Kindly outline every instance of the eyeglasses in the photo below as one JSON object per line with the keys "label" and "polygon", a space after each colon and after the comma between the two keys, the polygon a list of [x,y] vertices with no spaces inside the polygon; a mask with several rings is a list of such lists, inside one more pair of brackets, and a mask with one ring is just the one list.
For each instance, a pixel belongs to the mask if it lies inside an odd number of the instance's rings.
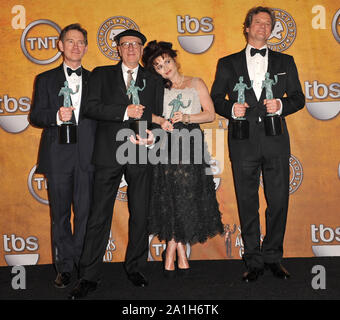
{"label": "eyeglasses", "polygon": [[119,45],[125,49],[129,48],[130,46],[131,45],[134,49],[137,48],[142,45],[142,43],[135,41],[131,42],[125,42],[119,43],[121,44]]}

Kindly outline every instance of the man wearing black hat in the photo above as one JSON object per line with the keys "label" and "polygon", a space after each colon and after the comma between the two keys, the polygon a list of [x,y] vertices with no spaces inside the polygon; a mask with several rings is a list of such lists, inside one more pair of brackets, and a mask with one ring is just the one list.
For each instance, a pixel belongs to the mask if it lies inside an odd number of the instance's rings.
{"label": "man wearing black hat", "polygon": [[[151,123],[152,113],[160,115],[162,107],[163,92],[161,80],[138,64],[143,52],[143,46],[146,41],[146,37],[138,31],[129,29],[117,35],[115,39],[121,59],[117,65],[97,67],[93,70],[88,85],[88,96],[85,113],[90,118],[98,120],[93,161],[95,168],[95,177],[92,209],[88,221],[83,253],[80,262],[80,279],[68,298],[74,299],[81,298],[87,295],[89,291],[95,290],[100,276],[100,271],[110,232],[115,199],[123,174],[128,184],[127,194],[128,198],[129,218],[128,244],[124,264],[129,280],[136,286],[143,287],[149,283],[140,270],[146,265],[148,250],[148,240],[146,216],[149,204],[150,182],[150,165],[136,162],[123,164],[119,162],[119,148],[124,143],[131,143],[127,138],[123,141],[117,141],[117,134],[120,130],[129,128],[134,118],[145,120]],[[143,88],[145,83],[145,88],[139,92],[140,105],[132,104],[127,94],[127,88],[131,80],[135,80],[135,86]],[[138,148],[145,148],[145,146],[135,146],[137,155],[139,152]]]}

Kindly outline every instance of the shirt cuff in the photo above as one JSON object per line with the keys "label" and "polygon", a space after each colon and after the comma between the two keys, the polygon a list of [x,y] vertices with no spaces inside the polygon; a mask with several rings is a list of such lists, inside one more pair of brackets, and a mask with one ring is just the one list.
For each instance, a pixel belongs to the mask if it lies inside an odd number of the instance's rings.
{"label": "shirt cuff", "polygon": [[124,114],[123,121],[123,122],[128,120],[129,118],[127,114],[127,107],[126,110]]}
{"label": "shirt cuff", "polygon": [[280,109],[274,114],[281,115],[282,113],[283,105],[281,99],[275,99],[280,102]]}
{"label": "shirt cuff", "polygon": [[234,113],[234,108],[235,102],[232,107],[231,114],[231,115],[233,119],[237,119],[237,118]]}
{"label": "shirt cuff", "polygon": [[56,122],[58,126],[59,126],[64,122],[60,120],[59,116],[59,112],[57,112],[56,117]]}

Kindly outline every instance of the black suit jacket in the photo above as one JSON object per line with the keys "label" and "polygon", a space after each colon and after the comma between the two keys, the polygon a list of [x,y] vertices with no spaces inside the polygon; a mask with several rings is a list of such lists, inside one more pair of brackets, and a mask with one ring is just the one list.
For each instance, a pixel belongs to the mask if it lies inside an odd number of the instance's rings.
{"label": "black suit jacket", "polygon": [[[243,140],[238,140],[232,139],[230,129],[228,133],[229,155],[232,160],[242,159],[251,160],[258,157],[261,153],[270,156],[290,155],[290,147],[288,130],[286,124],[285,117],[303,108],[305,103],[305,98],[300,83],[296,66],[292,56],[269,50],[268,51],[268,71],[271,79],[276,73],[278,76],[278,83],[272,87],[274,98],[280,98],[283,105],[282,114],[284,131],[282,135],[273,137],[269,137],[265,136],[263,121],[259,123],[258,119],[265,116],[266,110],[263,101],[265,98],[265,90],[263,89],[259,102],[253,89],[245,90],[245,100],[250,107],[246,110],[246,117],[250,125],[249,139]],[[218,114],[232,120],[231,112],[233,104],[238,100],[238,92],[233,90],[241,75],[244,77],[244,82],[250,87],[250,81],[247,66],[245,48],[237,53],[221,58],[218,62],[215,80],[212,87],[211,94],[215,109]]]}
{"label": "black suit jacket", "polygon": [[69,164],[77,154],[80,167],[86,171],[94,171],[91,161],[93,150],[96,125],[96,121],[84,117],[83,111],[86,98],[87,86],[88,79],[90,72],[83,68],[82,71],[82,93],[77,132],[78,136],[77,143],[68,145],[58,143],[58,128],[56,120],[57,111],[63,104],[63,96],[58,96],[61,87],[64,87],[64,83],[66,79],[63,68],[63,63],[58,67],[47,71],[38,75],[35,81],[32,106],[29,118],[32,125],[43,129],[41,138],[36,173],[58,173],[69,172],[73,169]]}
{"label": "black suit jacket", "polygon": [[[84,113],[89,117],[98,120],[98,124],[93,159],[93,163],[97,165],[108,166],[112,166],[119,165],[115,155],[118,147],[126,141],[116,141],[117,132],[121,129],[130,128],[130,120],[123,121],[125,112],[127,107],[131,103],[126,93],[126,88],[121,67],[121,61],[117,65],[97,67],[93,70],[89,79],[87,103]],[[143,67],[139,66],[136,82],[136,86],[143,88],[143,79],[147,80],[145,90],[139,92],[140,103],[145,106],[142,120],[152,121],[152,113],[159,115],[161,114],[163,105],[163,94],[164,90],[161,79],[157,76],[147,71]]]}

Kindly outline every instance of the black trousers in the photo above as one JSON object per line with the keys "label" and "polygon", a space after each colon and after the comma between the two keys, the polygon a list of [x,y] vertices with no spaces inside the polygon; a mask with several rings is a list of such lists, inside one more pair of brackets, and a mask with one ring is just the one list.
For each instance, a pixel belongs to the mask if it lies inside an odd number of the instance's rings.
{"label": "black trousers", "polygon": [[110,233],[114,204],[123,173],[128,185],[127,191],[129,215],[128,232],[128,242],[125,259],[124,267],[128,274],[138,271],[144,267],[147,261],[148,249],[147,214],[149,205],[150,189],[150,173],[151,167],[148,165],[128,165],[113,167],[103,167],[97,166],[95,171],[93,204],[88,221],[86,232],[84,247],[80,262],[80,277],[90,281],[96,281],[100,279],[102,263]]}
{"label": "black trousers", "polygon": [[[52,235],[53,257],[57,272],[72,272],[74,266],[78,267],[79,261],[83,247],[85,233],[87,220],[90,212],[92,196],[93,172],[87,172],[80,169],[79,166],[74,166],[73,172],[65,173],[46,173],[45,176],[47,180],[48,186],[49,203],[51,211],[52,231]],[[72,232],[71,217],[72,204],[74,213],[73,226]]]}
{"label": "black trousers", "polygon": [[[282,259],[283,251],[283,243],[286,225],[289,197],[289,156],[281,156],[283,157],[268,158],[262,157],[254,161],[236,160],[232,161],[232,167],[240,221],[242,238],[244,243],[244,253],[243,258],[248,268],[262,268],[264,263],[269,263],[278,262]],[[266,225],[266,232],[261,247],[260,236],[259,203],[259,197],[258,193],[261,170],[263,180],[264,190],[267,206],[265,211]]]}

